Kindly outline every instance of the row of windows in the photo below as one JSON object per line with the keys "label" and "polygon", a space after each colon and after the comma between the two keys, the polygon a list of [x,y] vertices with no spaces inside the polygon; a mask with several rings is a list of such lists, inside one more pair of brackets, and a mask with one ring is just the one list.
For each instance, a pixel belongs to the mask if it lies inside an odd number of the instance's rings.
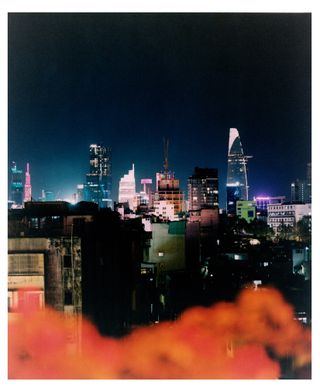
{"label": "row of windows", "polygon": [[282,218],[280,219],[275,219],[269,220],[269,223],[272,224],[290,223],[294,223],[294,220],[291,218]]}
{"label": "row of windows", "polygon": [[296,213],[288,211],[286,212],[282,211],[284,212],[268,212],[269,216],[272,217],[288,216],[290,216],[294,217]]}
{"label": "row of windows", "polygon": [[8,261],[8,270],[9,274],[21,274],[25,273],[30,274],[43,274],[44,270],[43,255],[41,254],[9,254]]}
{"label": "row of windows", "polygon": [[278,206],[274,205],[272,206],[268,206],[268,209],[271,210],[290,210],[295,209],[295,206],[293,205],[280,205]]}
{"label": "row of windows", "polygon": [[255,217],[255,212],[254,210],[250,210],[239,208],[237,208],[237,215],[242,215],[243,217],[246,213],[248,217]]}
{"label": "row of windows", "polygon": [[61,221],[61,217],[59,216],[50,216],[46,217],[36,218],[31,218],[30,220],[30,224],[31,228],[38,229],[42,229],[46,224],[50,225],[53,223],[57,225],[59,225]]}

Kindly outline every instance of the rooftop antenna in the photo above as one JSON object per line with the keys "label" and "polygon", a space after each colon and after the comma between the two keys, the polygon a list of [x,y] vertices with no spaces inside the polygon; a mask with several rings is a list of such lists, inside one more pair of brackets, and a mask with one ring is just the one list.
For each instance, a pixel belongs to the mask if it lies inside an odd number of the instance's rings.
{"label": "rooftop antenna", "polygon": [[164,169],[165,179],[168,179],[168,155],[169,143],[169,139],[167,138],[163,138],[164,154]]}

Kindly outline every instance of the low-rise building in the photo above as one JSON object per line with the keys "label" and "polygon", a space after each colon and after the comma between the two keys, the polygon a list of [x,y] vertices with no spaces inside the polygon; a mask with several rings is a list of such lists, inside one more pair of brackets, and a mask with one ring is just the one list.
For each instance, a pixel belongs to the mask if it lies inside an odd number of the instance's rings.
{"label": "low-rise building", "polygon": [[253,221],[256,217],[256,205],[255,201],[248,201],[242,200],[244,201],[237,201],[236,204],[236,215],[241,218],[244,219],[248,222],[249,222]]}
{"label": "low-rise building", "polygon": [[45,306],[53,307],[55,310],[68,313],[82,313],[81,266],[81,239],[77,237],[56,237],[56,238],[34,237],[21,237],[8,239],[8,291],[9,311],[14,311],[22,307],[24,303],[29,303],[31,299],[33,306],[41,309]]}
{"label": "low-rise building", "polygon": [[167,220],[171,221],[178,220],[178,216],[175,212],[175,204],[168,200],[157,200],[155,201],[154,202],[154,215],[163,219],[163,220]]}
{"label": "low-rise building", "polygon": [[311,216],[311,203],[304,204],[290,203],[284,203],[282,204],[273,204],[268,205],[268,214],[267,219],[268,225],[272,227],[276,233],[279,227],[283,225],[290,226],[294,227],[298,221],[302,219],[305,216]]}
{"label": "low-rise building", "polygon": [[150,241],[150,246],[149,250],[145,256],[144,262],[149,263],[154,263],[158,265],[160,270],[167,271],[181,270],[185,268],[185,237],[186,221],[174,221],[176,222],[162,223],[152,223],[152,238]]}
{"label": "low-rise building", "polygon": [[[136,289],[141,286],[139,274],[147,232],[145,232],[140,218],[121,220],[119,214],[109,209],[99,209],[97,204],[90,202],[84,202],[73,205],[63,202],[27,202],[25,209],[9,210],[9,277],[8,281],[9,301],[9,309],[13,310],[21,304],[31,302],[41,308],[48,305],[66,315],[75,314],[81,318],[82,313],[96,325],[100,332],[106,335],[118,335],[126,333],[132,321],[139,318],[141,305],[136,297]],[[23,300],[19,299],[20,289],[25,289]]]}
{"label": "low-rise building", "polygon": [[272,196],[261,195],[259,196],[255,196],[253,197],[253,201],[255,201],[256,205],[256,215],[258,219],[261,219],[267,221],[267,208],[269,204],[281,204],[285,202],[286,197],[284,196],[276,196],[272,197]]}

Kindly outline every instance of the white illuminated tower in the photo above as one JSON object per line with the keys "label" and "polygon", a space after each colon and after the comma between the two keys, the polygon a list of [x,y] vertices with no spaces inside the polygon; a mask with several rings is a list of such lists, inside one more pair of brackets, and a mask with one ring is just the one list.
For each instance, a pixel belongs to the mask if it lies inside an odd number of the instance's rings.
{"label": "white illuminated tower", "polygon": [[248,188],[249,190],[247,175],[247,161],[250,156],[245,156],[243,150],[238,130],[235,128],[230,128],[229,136],[228,155],[227,189],[227,210],[228,214],[236,214],[236,202],[239,200],[248,200]]}
{"label": "white illuminated tower", "polygon": [[32,200],[32,191],[31,182],[31,178],[29,170],[29,163],[27,163],[26,171],[25,176],[24,194],[24,202],[28,202]]}
{"label": "white illuminated tower", "polygon": [[132,164],[132,169],[128,171],[128,174],[126,174],[120,179],[119,186],[119,194],[118,201],[119,203],[123,203],[128,202],[129,206],[130,209],[133,210],[133,202],[134,198],[136,195],[136,187],[134,169],[134,164]]}

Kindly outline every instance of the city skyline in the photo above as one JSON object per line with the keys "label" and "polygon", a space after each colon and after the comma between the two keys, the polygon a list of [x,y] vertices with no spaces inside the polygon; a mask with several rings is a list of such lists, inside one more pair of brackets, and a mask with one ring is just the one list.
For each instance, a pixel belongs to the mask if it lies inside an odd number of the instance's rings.
{"label": "city skyline", "polygon": [[316,190],[310,173],[318,168],[311,154],[311,104],[311,18],[314,39],[316,19],[306,3],[286,13],[278,9],[256,13],[240,4],[245,13],[226,12],[229,5],[210,4],[215,13],[195,11],[194,5],[184,5],[193,13],[150,13],[156,4],[147,3],[149,12],[121,12],[118,2],[113,13],[89,13],[91,5],[79,14],[66,3],[63,13],[7,12],[8,127],[7,160],[8,185],[7,236],[7,263],[5,285],[8,345],[7,379],[162,379],[283,379],[314,380],[316,358],[313,349],[317,341],[314,322],[317,312],[314,295],[317,250],[314,244]]}
{"label": "city skyline", "polygon": [[[75,198],[79,197],[78,200],[87,200],[91,201],[87,195],[79,194],[79,190],[83,191],[86,184],[83,179],[64,196],[62,189],[55,192],[41,188],[39,193],[32,195],[31,200],[33,201],[42,200],[46,200],[43,193],[46,192],[50,192],[53,200],[62,200],[74,203]],[[223,197],[223,202],[219,201],[219,207],[227,209],[227,204],[228,178],[225,182],[219,182],[218,188],[219,190],[219,196]],[[144,189],[143,180],[152,181],[154,180],[163,168],[159,168],[158,170],[150,174],[151,178],[140,178],[141,183],[137,185],[136,193]],[[112,202],[117,202],[119,195],[119,185],[124,176],[122,176],[112,189],[113,196],[111,198]],[[249,191],[250,185],[247,186],[248,198],[254,200],[255,197],[261,197],[270,196],[270,192],[265,191],[257,194]],[[292,187],[293,183],[288,184],[282,196],[287,201],[292,200]],[[308,172],[311,168],[311,163],[308,163],[306,167],[307,173],[299,178],[296,178],[295,181],[307,182],[308,176]],[[189,191],[188,186],[189,177],[186,181],[181,181],[181,186],[186,197],[185,200],[187,200],[188,192]],[[8,184],[8,199],[11,200],[12,195],[12,187],[9,179]],[[212,167],[199,167],[198,165],[193,168],[196,169],[212,169]],[[89,146],[90,151],[93,146],[96,147],[96,144]],[[152,187],[153,192],[157,190],[157,187]],[[250,158],[253,156],[244,156],[244,158]],[[102,143],[99,146],[106,148]],[[27,182],[26,177],[25,179],[24,187]],[[226,169],[230,168],[229,167],[228,161]],[[236,128],[230,128],[230,130],[236,130]],[[16,165],[16,161],[10,163]],[[139,173],[138,171],[138,176],[143,176]],[[248,168],[246,164],[246,169],[248,172]],[[111,147],[107,147],[111,151]],[[90,157],[90,165],[92,161]],[[26,166],[30,166],[28,162]],[[291,197],[290,194],[290,188],[291,190]],[[48,188],[48,185],[44,186]],[[213,167],[213,169],[218,170]],[[111,179],[112,175],[110,175]]]}
{"label": "city skyline", "polygon": [[[254,156],[248,170],[249,198],[263,194],[289,196],[290,184],[295,178],[304,178],[307,164],[311,159],[310,84],[310,14],[66,14],[9,14],[9,163],[14,160],[20,168],[28,161],[32,169],[32,184],[35,195],[43,189],[61,193],[61,197],[71,196],[87,171],[87,151],[89,144],[100,142],[113,149],[113,199],[117,197],[117,184],[129,165],[135,164],[137,181],[143,178],[154,178],[157,171],[161,171],[163,162],[162,137],[170,138],[169,166],[180,180],[182,189],[186,193],[188,177],[196,167],[218,168],[220,205],[224,208],[227,167],[228,128],[238,128],[246,154]],[[41,147],[34,147],[34,139],[41,141]]]}

